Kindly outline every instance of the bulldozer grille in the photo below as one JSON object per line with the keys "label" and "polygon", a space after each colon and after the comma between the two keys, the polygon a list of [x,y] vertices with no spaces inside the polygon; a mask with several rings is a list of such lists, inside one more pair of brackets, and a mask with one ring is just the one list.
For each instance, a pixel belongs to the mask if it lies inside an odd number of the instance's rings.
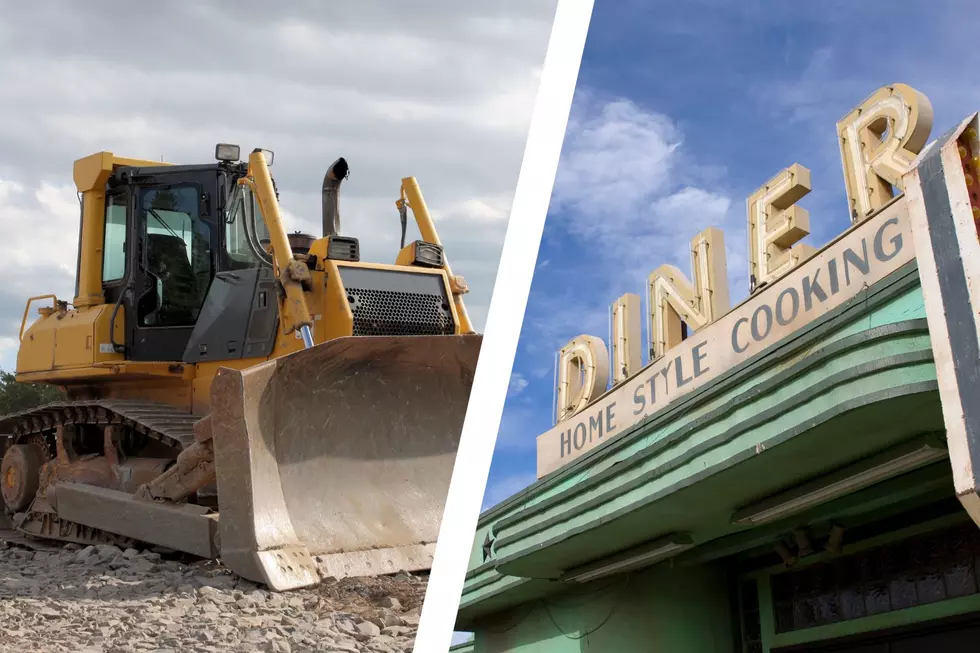
{"label": "bulldozer grille", "polygon": [[438,275],[358,268],[344,268],[341,273],[353,317],[353,336],[440,335],[451,335],[456,332],[449,301],[442,281],[442,277]]}

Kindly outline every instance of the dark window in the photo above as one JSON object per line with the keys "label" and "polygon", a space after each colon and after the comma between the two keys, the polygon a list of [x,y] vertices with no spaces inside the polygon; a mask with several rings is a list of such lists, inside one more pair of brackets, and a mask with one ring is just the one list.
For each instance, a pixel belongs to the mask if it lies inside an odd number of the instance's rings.
{"label": "dark window", "polygon": [[762,640],[761,624],[757,582],[753,578],[740,583],[740,594],[742,618],[743,648],[743,653],[762,653],[763,649]]}
{"label": "dark window", "polygon": [[860,618],[978,593],[980,586],[980,532],[972,522],[911,538],[771,577],[771,588],[776,634]]}
{"label": "dark window", "polygon": [[209,226],[199,217],[199,194],[195,186],[171,187],[147,189],[141,192],[141,205],[144,215],[146,266],[150,283],[155,285],[147,296],[153,301],[141,301],[139,307],[139,321],[141,326],[189,326],[195,323],[212,277],[211,232]]}

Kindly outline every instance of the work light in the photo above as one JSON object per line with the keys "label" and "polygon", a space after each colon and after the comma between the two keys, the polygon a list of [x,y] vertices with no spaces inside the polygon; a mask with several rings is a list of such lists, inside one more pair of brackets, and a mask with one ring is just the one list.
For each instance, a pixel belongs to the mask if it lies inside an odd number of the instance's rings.
{"label": "work light", "polygon": [[215,152],[215,156],[216,160],[224,162],[237,162],[240,158],[240,147],[237,145],[220,143],[216,145]]}

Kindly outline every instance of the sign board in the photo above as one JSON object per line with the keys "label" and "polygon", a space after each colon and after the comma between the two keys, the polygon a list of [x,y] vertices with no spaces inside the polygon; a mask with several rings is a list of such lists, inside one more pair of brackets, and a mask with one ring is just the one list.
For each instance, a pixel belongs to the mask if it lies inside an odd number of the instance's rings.
{"label": "sign board", "polygon": [[537,438],[537,474],[539,478],[573,461],[749,358],[839,306],[915,258],[904,195],[847,232],[788,274],[761,289],[748,300],[671,349],[631,378]]}
{"label": "sign board", "polygon": [[979,116],[974,114],[923,152],[904,180],[910,220],[938,380],[956,494],[974,521],[980,525],[980,349],[980,163]]}
{"label": "sign board", "polygon": [[582,333],[563,348],[557,361],[556,426],[538,437],[538,477],[544,476],[630,428],[682,396],[698,388],[838,306],[914,258],[904,187],[906,173],[925,145],[932,125],[933,110],[927,97],[905,84],[891,84],[880,88],[836,123],[852,227],[820,252],[800,241],[810,233],[809,213],[796,203],[811,191],[810,170],[796,163],[776,174],[750,196],[747,203],[750,299],[730,312],[724,234],[712,226],[693,237],[690,250],[693,282],[673,265],[660,265],[648,278],[646,299],[650,362],[644,368],[636,344],[640,334],[638,301],[630,308],[619,299],[611,311],[615,378],[610,389],[603,339]]}

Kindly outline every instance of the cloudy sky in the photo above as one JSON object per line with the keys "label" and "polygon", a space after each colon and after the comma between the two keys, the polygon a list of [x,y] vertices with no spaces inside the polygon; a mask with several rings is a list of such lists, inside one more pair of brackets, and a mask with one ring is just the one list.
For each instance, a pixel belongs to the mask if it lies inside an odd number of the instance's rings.
{"label": "cloudy sky", "polygon": [[289,229],[320,234],[319,186],[326,166],[339,156],[348,158],[352,174],[342,190],[343,233],[361,238],[363,259],[391,262],[398,248],[399,226],[394,204],[402,176],[417,176],[455,272],[466,277],[472,290],[467,305],[478,328],[483,326],[557,0],[498,0],[476,3],[429,0],[404,11],[397,2],[325,3],[311,0],[282,3],[235,1],[131,4],[117,1],[24,3],[0,0],[0,90],[0,369],[14,369],[17,330],[27,296],[53,292],[70,300],[73,295],[79,208],[72,182],[72,161],[104,149],[125,156],[178,163],[209,163],[216,142],[239,143],[245,152],[260,146],[276,152],[274,171]]}
{"label": "cloudy sky", "polygon": [[[748,296],[745,199],[779,170],[797,161],[812,170],[813,191],[799,203],[810,211],[812,234],[805,242],[820,247],[849,224],[835,123],[882,85],[903,81],[928,95],[935,109],[934,138],[980,107],[980,88],[973,79],[980,65],[974,3],[963,0],[940,3],[880,0],[862,2],[778,3],[759,0],[662,2],[596,0],[569,124],[484,504],[489,508],[535,480],[535,436],[552,426],[554,352],[581,332],[608,339],[608,305],[625,291],[644,295],[646,275],[662,263],[674,263],[691,278],[688,242],[699,231],[711,225],[724,229],[733,303]],[[582,294],[578,304],[569,303],[574,288]]]}

